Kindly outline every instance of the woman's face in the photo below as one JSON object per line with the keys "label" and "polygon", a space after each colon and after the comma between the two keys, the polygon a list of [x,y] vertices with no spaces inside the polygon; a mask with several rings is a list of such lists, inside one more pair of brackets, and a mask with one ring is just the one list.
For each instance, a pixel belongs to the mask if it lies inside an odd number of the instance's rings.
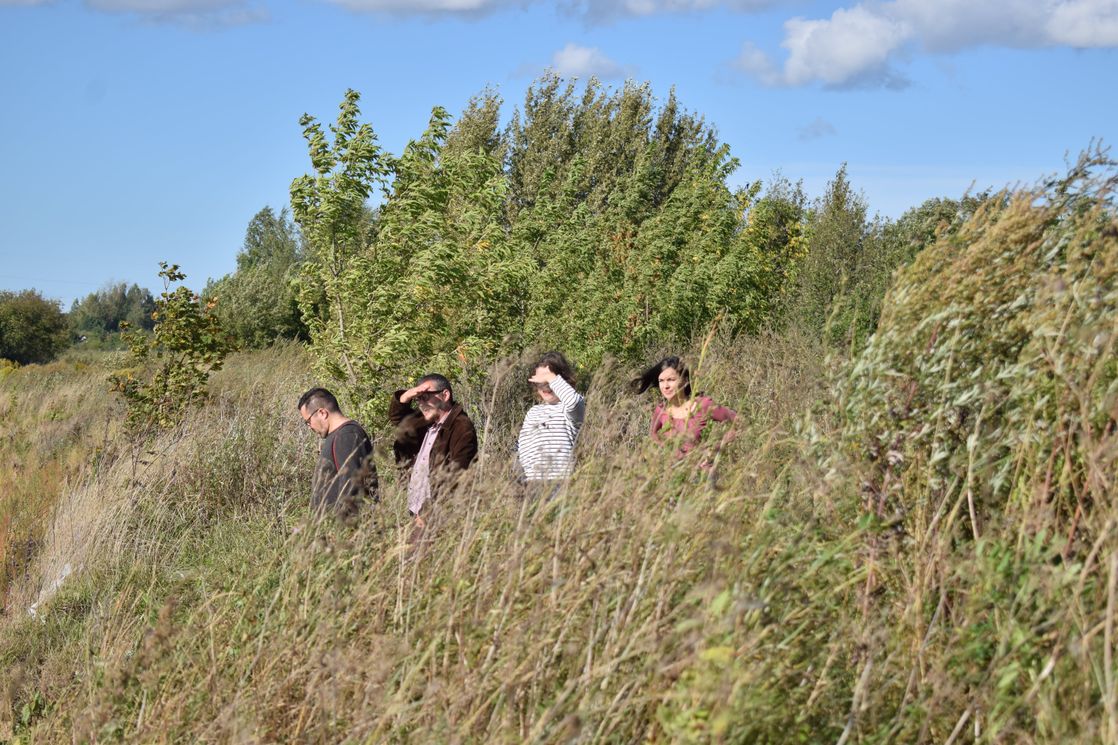
{"label": "woman's face", "polygon": [[676,397],[683,385],[679,372],[676,369],[668,367],[661,371],[658,380],[659,389],[663,397],[669,401]]}

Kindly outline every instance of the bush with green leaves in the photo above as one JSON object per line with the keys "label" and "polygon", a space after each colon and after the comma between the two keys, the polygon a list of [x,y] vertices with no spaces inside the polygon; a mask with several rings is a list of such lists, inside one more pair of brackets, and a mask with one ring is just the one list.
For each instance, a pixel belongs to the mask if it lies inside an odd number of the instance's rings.
{"label": "bush with green leaves", "polygon": [[[1099,155],[1085,156],[1066,178],[1006,197],[986,200],[958,230],[946,232],[905,270],[888,295],[879,328],[856,366],[849,398],[856,442],[886,471],[898,472],[914,464],[928,466],[948,492],[967,491],[974,503],[972,517],[979,518],[986,509],[998,508],[1028,480],[1040,475],[1054,507],[1071,514],[1093,483],[1089,465],[1100,453],[1078,451],[1085,443],[1113,432],[1118,385],[1113,352],[1118,339],[1118,219],[1113,196],[1118,177],[1109,161]],[[1051,462],[1037,463],[1019,453],[1021,447],[1047,452],[1059,441],[1066,445]],[[1054,422],[1056,429],[1037,429],[1037,421]]]}
{"label": "bush with green leaves", "polygon": [[[866,614],[883,614],[905,632],[866,655],[874,661],[873,686],[893,676],[893,695],[919,718],[953,710],[960,725],[979,720],[988,741],[1109,741],[1118,735],[1118,721],[1065,716],[1071,699],[1115,702],[1113,679],[1098,672],[1110,654],[1110,639],[1118,574],[1114,478],[1118,464],[1118,166],[1098,150],[1086,153],[1065,177],[986,200],[956,229],[942,231],[901,273],[885,299],[878,329],[854,364],[840,394],[846,455],[856,464],[863,512],[875,531],[864,548],[862,596]],[[879,721],[881,737],[899,742],[941,739],[950,732],[950,722],[924,723]]]}
{"label": "bush with green leaves", "polygon": [[232,341],[221,326],[215,314],[213,301],[206,302],[184,285],[170,290],[171,285],[187,278],[177,266],[161,262],[160,276],[164,279],[165,290],[155,302],[153,331],[149,334],[138,331],[125,331],[130,350],[130,367],[110,376],[111,389],[121,394],[126,403],[129,428],[134,436],[146,435],[156,428],[168,428],[178,423],[186,411],[205,397],[207,381],[211,372],[220,369],[226,356],[233,348]]}
{"label": "bush with green leaves", "polygon": [[0,291],[0,358],[20,364],[39,364],[51,361],[68,346],[67,321],[59,302],[47,299],[34,289],[18,292]]}

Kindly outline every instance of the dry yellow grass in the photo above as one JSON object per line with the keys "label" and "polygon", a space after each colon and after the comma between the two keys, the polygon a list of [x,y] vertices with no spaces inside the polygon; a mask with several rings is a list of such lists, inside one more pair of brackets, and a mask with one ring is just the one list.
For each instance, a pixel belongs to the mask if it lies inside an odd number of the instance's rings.
{"label": "dry yellow grass", "polygon": [[[700,339],[687,352],[699,365],[697,386],[741,411],[740,435],[720,458],[714,479],[678,465],[645,439],[652,402],[624,391],[635,368],[608,362],[586,382],[589,405],[577,473],[553,500],[524,499],[510,479],[511,442],[527,404],[522,358],[502,361],[458,388],[485,433],[482,462],[440,506],[422,544],[410,546],[403,494],[379,445],[384,500],[354,527],[309,521],[306,488],[317,445],[292,409],[297,394],[310,384],[301,351],[288,348],[237,357],[215,378],[212,398],[180,427],[140,452],[122,449],[111,468],[87,472],[60,493],[93,547],[34,619],[11,605],[0,625],[0,733],[22,742],[462,742],[1013,743],[1118,742],[1118,690],[1114,657],[1118,588],[1116,319],[1118,240],[1112,204],[1095,183],[1085,190],[1055,189],[980,211],[954,241],[934,244],[898,279],[876,336],[857,360],[822,362],[820,348],[796,335]],[[21,587],[40,588],[60,559],[78,546],[56,520]],[[926,286],[942,276],[955,278],[949,291]]]}

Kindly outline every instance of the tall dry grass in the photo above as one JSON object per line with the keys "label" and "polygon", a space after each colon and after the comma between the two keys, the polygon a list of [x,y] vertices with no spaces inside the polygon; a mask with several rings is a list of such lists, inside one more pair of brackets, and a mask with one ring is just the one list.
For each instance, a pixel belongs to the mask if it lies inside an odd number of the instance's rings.
{"label": "tall dry grass", "polygon": [[[726,642],[740,630],[768,638],[773,606],[764,577],[778,566],[808,584],[841,562],[774,545],[755,547],[757,527],[788,518],[772,454],[786,450],[789,419],[819,380],[815,350],[802,340],[774,339],[713,343],[696,374],[700,386],[743,412],[742,429],[714,483],[643,447],[652,398],[640,402],[625,391],[634,370],[602,368],[590,382],[580,473],[553,501],[525,500],[509,478],[507,440],[528,405],[522,371],[494,376],[485,461],[444,504],[422,545],[410,546],[401,488],[387,472],[384,500],[356,530],[307,521],[304,494],[314,448],[291,405],[307,380],[251,374],[279,366],[269,359],[233,361],[215,382],[214,402],[153,450],[132,476],[119,509],[97,533],[101,559],[64,584],[42,617],[13,622],[0,650],[22,670],[13,701],[50,701],[27,727],[47,739],[255,739],[260,741],[413,738],[506,740],[553,739],[566,730],[616,739],[641,731],[668,733],[723,731],[739,720],[732,682],[737,659]],[[689,693],[695,685],[731,686],[713,714]],[[775,702],[796,664],[789,658],[766,684]],[[472,404],[484,398],[464,384],[458,396]],[[774,711],[754,728],[786,726]],[[827,701],[821,682],[812,701]]]}
{"label": "tall dry grass", "polygon": [[94,381],[108,369],[109,355],[94,360],[76,353],[51,364],[9,369],[0,378],[0,608],[6,607],[12,582],[30,571],[52,513],[62,493],[106,460],[112,459],[119,428],[112,422],[110,397]]}
{"label": "tall dry grass", "polygon": [[421,542],[412,544],[402,485],[392,472],[379,426],[383,500],[354,527],[309,520],[306,489],[317,446],[292,408],[308,381],[296,349],[236,357],[215,381],[212,401],[140,458],[121,482],[100,475],[88,482],[119,508],[88,512],[96,548],[34,618],[9,613],[0,627],[0,662],[5,670],[0,728],[25,741],[231,742],[646,742],[1013,743],[1118,742],[1115,629],[1118,601],[1118,536],[1116,532],[1118,237],[1112,202],[1089,166],[1072,179],[991,204],[898,276],[877,334],[856,360],[823,362],[818,346],[797,335],[699,339],[685,352],[697,366],[697,387],[741,411],[738,438],[721,454],[713,477],[674,462],[644,437],[653,402],[625,392],[634,367],[609,362],[582,381],[589,403],[576,475],[551,499],[526,498],[511,479],[511,444],[529,401],[524,383],[530,354],[473,373],[456,390],[484,433],[481,462],[439,506]]}

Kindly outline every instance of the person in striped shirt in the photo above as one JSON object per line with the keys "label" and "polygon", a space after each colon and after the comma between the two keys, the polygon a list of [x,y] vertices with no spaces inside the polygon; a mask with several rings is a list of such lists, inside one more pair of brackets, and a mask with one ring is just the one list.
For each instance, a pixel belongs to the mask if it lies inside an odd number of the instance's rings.
{"label": "person in striped shirt", "polygon": [[531,407],[525,417],[518,438],[518,456],[524,479],[529,482],[543,482],[564,479],[572,472],[574,464],[574,446],[585,416],[585,398],[573,388],[574,377],[570,364],[561,353],[553,351],[543,355],[537,363],[529,380],[541,402]]}

